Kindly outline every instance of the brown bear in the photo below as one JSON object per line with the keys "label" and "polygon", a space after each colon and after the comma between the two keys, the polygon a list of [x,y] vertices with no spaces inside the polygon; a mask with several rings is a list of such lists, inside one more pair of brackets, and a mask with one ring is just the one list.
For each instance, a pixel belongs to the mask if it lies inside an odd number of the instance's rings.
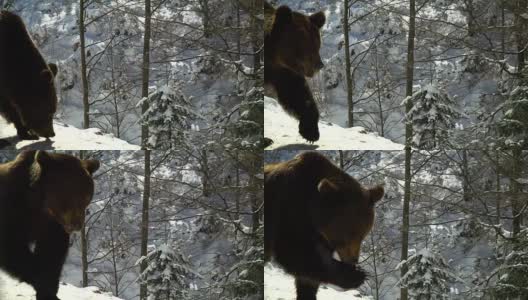
{"label": "brown bear", "polygon": [[57,72],[57,66],[53,64],[47,64],[32,40],[21,18],[13,13],[6,11],[0,11],[0,113],[9,123],[13,123],[17,130],[17,134],[20,139],[38,139],[39,136],[47,138],[54,136],[53,123],[53,117],[56,111],[57,99],[54,83],[54,78]]}
{"label": "brown bear", "polygon": [[292,11],[288,6],[281,6],[276,9],[265,1],[264,7],[265,11],[265,76],[265,84],[273,89],[276,94],[278,101],[286,111],[299,120],[299,132],[306,140],[313,142],[319,139],[318,123],[319,119],[319,111],[305,77],[311,77],[324,66],[319,53],[321,44],[320,31],[326,20],[324,12],[319,12],[308,16],[301,13]]}
{"label": "brown bear", "polygon": [[37,151],[26,151],[19,154],[15,160],[0,165],[0,268],[16,278],[33,286],[36,292],[36,300],[58,300],[57,295],[62,267],[68,251],[70,233],[79,229],[83,226],[85,211],[93,196],[94,186],[92,175],[99,167],[98,160],[82,160],[70,155]]}
{"label": "brown bear", "polygon": [[[357,265],[361,242],[373,227],[375,203],[383,197],[384,191],[383,187],[366,188],[348,174],[337,167],[323,155],[316,152],[305,152],[288,161],[265,166],[265,250],[266,262],[273,258],[290,274],[294,276],[298,300],[315,300],[318,288],[320,283],[329,283],[345,289],[358,288],[364,281],[367,274]],[[341,261],[337,260],[333,257],[334,251],[338,253]]]}

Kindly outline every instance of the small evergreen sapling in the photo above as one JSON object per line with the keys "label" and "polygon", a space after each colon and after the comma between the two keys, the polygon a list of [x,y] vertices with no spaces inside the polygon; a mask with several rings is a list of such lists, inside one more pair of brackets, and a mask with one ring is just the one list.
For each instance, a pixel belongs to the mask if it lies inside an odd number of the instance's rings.
{"label": "small evergreen sapling", "polygon": [[503,137],[502,144],[508,148],[526,148],[528,144],[528,86],[517,86],[510,94],[504,105],[505,112],[503,118],[499,121],[497,125],[500,136]]}
{"label": "small evergreen sapling", "polygon": [[439,144],[446,141],[449,136],[449,131],[455,127],[457,118],[461,115],[455,108],[456,103],[445,93],[440,92],[437,88],[431,85],[427,85],[412,95],[407,101],[412,101],[413,105],[406,118],[413,124],[413,142],[414,146],[424,149],[432,149],[437,148]]}
{"label": "small evergreen sapling", "polygon": [[140,275],[139,279],[142,283],[146,283],[150,300],[157,300],[186,299],[190,288],[190,280],[194,272],[191,272],[186,259],[181,253],[176,251],[167,244],[162,244],[136,263],[140,264],[143,259],[147,259],[148,265],[144,272]]}
{"label": "small evergreen sapling", "polygon": [[183,92],[179,82],[171,81],[170,83],[161,87],[139,102],[137,106],[141,106],[144,101],[148,102],[149,106],[148,110],[143,114],[140,120],[141,123],[148,125],[149,133],[148,145],[150,148],[165,149],[170,149],[174,144],[179,144],[187,132],[192,128],[193,122],[199,118],[188,97]]}
{"label": "small evergreen sapling", "polygon": [[498,297],[506,299],[528,299],[528,229],[524,229],[517,235],[515,239],[507,241],[504,249],[513,249],[506,253],[505,253],[503,258],[499,258],[502,263],[493,273],[498,278],[493,288],[494,294]]}
{"label": "small evergreen sapling", "polygon": [[400,286],[407,288],[411,299],[423,300],[442,299],[449,299],[450,284],[456,282],[457,278],[451,271],[446,261],[440,255],[426,248],[410,256],[406,261],[402,261],[396,268],[400,269],[405,265],[408,269],[407,273],[403,276],[399,282]]}

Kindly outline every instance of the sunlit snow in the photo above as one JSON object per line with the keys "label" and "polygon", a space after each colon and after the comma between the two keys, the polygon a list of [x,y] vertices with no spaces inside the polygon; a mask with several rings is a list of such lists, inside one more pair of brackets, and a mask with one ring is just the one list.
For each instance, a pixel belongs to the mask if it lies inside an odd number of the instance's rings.
{"label": "sunlit snow", "polygon": [[[31,286],[13,279],[4,273],[0,272],[0,300],[33,300],[35,296],[35,291]],[[112,295],[101,291],[96,287],[79,288],[69,284],[61,283],[59,289],[58,297],[63,300],[116,300],[121,299],[111,296]]]}
{"label": "sunlit snow", "polygon": [[[295,299],[296,292],[295,291],[294,278],[286,274],[279,268],[271,264],[267,264],[264,269],[265,275],[264,279],[265,283],[264,292],[265,296],[265,300],[288,300]],[[341,292],[329,287],[323,286],[318,289],[317,300],[367,300],[373,298],[366,296],[361,296],[359,292],[354,290],[345,292]]]}
{"label": "sunlit snow", "polygon": [[7,124],[4,119],[0,118],[0,149],[44,149],[67,150],[140,150],[139,146],[131,144],[123,140],[117,138],[110,134],[104,134],[97,128],[81,129],[65,124],[57,122],[53,123],[56,136],[48,140],[42,138],[38,140],[18,140],[15,127],[11,124]]}
{"label": "sunlit snow", "polygon": [[403,150],[403,145],[395,143],[385,138],[380,137],[373,133],[366,133],[363,127],[344,128],[334,124],[322,121],[319,122],[320,140],[312,144],[308,143],[298,132],[298,121],[285,112],[274,98],[265,97],[265,110],[264,108],[265,120],[264,125],[265,137],[272,139],[274,143],[265,150],[282,149],[306,149],[329,150]]}

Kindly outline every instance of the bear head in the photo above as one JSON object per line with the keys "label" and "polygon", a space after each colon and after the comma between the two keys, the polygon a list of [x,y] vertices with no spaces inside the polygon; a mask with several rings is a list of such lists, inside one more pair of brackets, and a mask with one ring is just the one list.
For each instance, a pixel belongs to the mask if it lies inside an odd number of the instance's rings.
{"label": "bear head", "polygon": [[375,203],[382,199],[384,194],[384,190],[382,186],[378,186],[371,188],[366,188],[346,173],[342,173],[334,176],[324,178],[320,180],[317,186],[318,195],[311,210],[312,218],[316,227],[320,233],[328,243],[339,255],[343,262],[351,264],[356,264],[359,258],[361,244],[363,240],[371,230],[374,222],[374,214]]}
{"label": "bear head", "polygon": [[[310,15],[305,15],[301,13],[292,11],[288,6],[281,6],[274,10],[268,3],[265,3],[266,27],[272,27],[264,30],[270,30],[269,34],[272,38],[273,49],[274,49],[271,63],[289,69],[298,74],[307,77],[311,77],[324,66],[321,58],[319,52],[321,44],[320,30],[325,23],[326,19],[324,12],[320,12]],[[267,13],[273,10],[273,14]]]}
{"label": "bear head", "polygon": [[63,226],[64,230],[68,233],[80,230],[83,225],[85,217],[85,211],[92,199],[94,191],[94,183],[92,175],[100,166],[99,161],[95,160],[82,160],[70,155],[55,153],[49,153],[42,151],[36,151],[33,163],[30,168],[30,185],[40,198],[41,208],[44,214]]}
{"label": "bear head", "polygon": [[[33,133],[39,136],[47,138],[55,136],[55,133],[53,127],[53,119],[57,106],[57,97],[54,83],[54,79],[58,71],[57,65],[49,63],[45,69],[41,70],[35,83],[32,87],[34,90],[29,93],[28,97],[36,98],[34,99],[28,99],[26,106],[32,106],[30,107],[22,107],[18,110],[24,112],[19,114],[24,125]],[[25,105],[16,103],[15,105]]]}

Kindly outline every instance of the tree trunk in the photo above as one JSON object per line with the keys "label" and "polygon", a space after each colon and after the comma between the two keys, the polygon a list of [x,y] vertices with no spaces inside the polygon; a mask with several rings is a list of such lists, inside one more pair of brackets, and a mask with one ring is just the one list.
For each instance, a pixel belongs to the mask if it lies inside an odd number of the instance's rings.
{"label": "tree trunk", "polygon": [[474,5],[473,0],[464,0],[466,12],[467,13],[466,20],[466,21],[468,25],[468,36],[473,37],[477,31],[477,29],[475,23],[475,18],[473,13],[474,11]]}
{"label": "tree trunk", "polygon": [[250,197],[252,216],[252,234],[255,235],[257,231],[260,226],[260,212],[259,208],[260,204],[259,201],[258,192],[260,188],[258,182],[254,176],[250,175],[249,180],[249,186],[251,191],[250,193]]}
{"label": "tree trunk", "polygon": [[[147,254],[148,239],[149,229],[149,212],[150,190],[150,181],[151,177],[150,162],[150,150],[145,150],[144,171],[144,179],[143,202],[142,212],[141,235],[141,256],[146,258]],[[147,286],[144,282],[140,286],[140,300],[147,300]],[[141,264],[140,269],[140,275],[144,272],[148,264],[146,259],[144,259]]]}
{"label": "tree trunk", "polygon": [[[500,159],[499,152],[500,151],[496,150],[496,171],[495,169],[496,175],[496,189],[497,195],[500,195],[501,189]],[[497,213],[496,220],[496,225],[500,225],[501,223],[501,207],[500,200],[501,202],[501,197],[496,197],[496,215]]]}
{"label": "tree trunk", "polygon": [[205,197],[209,197],[211,193],[210,192],[209,181],[208,183],[209,178],[209,174],[208,157],[207,150],[204,148],[201,153],[201,159],[202,161],[200,162],[202,170],[202,195]]}
{"label": "tree trunk", "polygon": [[[151,0],[145,0],[145,30],[144,35],[143,54],[142,77],[142,99],[148,97],[149,79],[150,55],[151,24]],[[141,144],[143,149],[147,149],[148,136],[149,134],[147,125],[142,125],[141,132]],[[148,110],[149,106],[146,100],[142,105],[142,115]]]}
{"label": "tree trunk", "polygon": [[262,1],[258,0],[252,0],[251,3],[250,24],[252,40],[252,46],[254,55],[253,56],[253,65],[254,71],[253,69],[254,74],[257,74],[261,67],[262,48],[262,44],[264,40],[263,33],[263,28],[259,21],[255,16],[262,11]]}
{"label": "tree trunk", "polygon": [[347,92],[348,114],[348,127],[354,127],[353,109],[354,110],[353,96],[353,92],[354,88],[353,85],[353,81],[351,69],[350,49],[349,34],[349,24],[348,20],[349,12],[349,0],[344,0],[343,25],[342,23],[344,35],[345,66],[346,76]]}
{"label": "tree trunk", "polygon": [[372,231],[370,234],[371,239],[372,251],[374,277],[373,280],[374,280],[375,300],[379,300],[380,298],[379,291],[380,293],[379,287],[380,281],[379,283],[378,276],[377,264],[376,255],[377,255],[375,245],[374,234]]}
{"label": "tree trunk", "polygon": [[[87,236],[85,220],[83,220],[83,225],[81,229],[80,236],[81,234],[81,261],[82,269],[82,287],[87,287],[88,285],[88,257],[87,259],[88,253],[88,238]],[[80,159],[84,159],[84,151],[80,151]]]}
{"label": "tree trunk", "polygon": [[[411,193],[411,164],[412,138],[413,132],[412,123],[407,118],[406,123],[405,162],[405,173],[404,196],[402,223],[402,238],[401,261],[407,260],[408,256],[409,230],[409,221]],[[407,54],[408,58],[406,68],[406,77],[407,81],[406,88],[406,97],[411,98],[413,91],[414,63],[415,26],[415,21],[416,13],[415,0],[410,0],[409,11],[409,22],[408,45],[408,49]],[[400,290],[400,300],[408,300],[408,289],[402,287]],[[406,114],[408,114],[412,107],[411,100],[406,101]],[[403,277],[408,271],[405,265],[401,269],[401,277]]]}
{"label": "tree trunk", "polygon": [[515,17],[514,18],[515,36],[517,47],[517,52],[518,73],[522,79],[524,77],[522,74],[524,70],[525,64],[525,42],[526,40],[524,36],[525,34],[525,21],[523,15],[526,11],[527,1],[525,0],[517,0],[517,8],[514,13]]}
{"label": "tree trunk", "polygon": [[[240,61],[242,57],[241,52],[242,52],[241,45],[242,34],[241,29],[241,18],[240,5],[239,1],[234,1],[234,8],[236,15],[236,20],[237,36],[236,40],[237,48],[236,46],[237,52],[237,61]],[[236,83],[237,93],[240,93],[241,89],[240,71],[237,67],[236,75],[237,81]]]}
{"label": "tree trunk", "polygon": [[[235,200],[235,219],[237,223],[238,224],[239,224],[240,216],[240,206],[241,190],[240,185],[241,187],[240,178],[240,169],[237,163],[236,167],[235,182],[236,189]],[[235,227],[235,240],[237,239],[238,235],[238,229],[236,225]],[[237,156],[237,161],[238,159],[238,154]]]}
{"label": "tree trunk", "polygon": [[501,15],[501,52],[500,59],[504,59],[506,54],[506,34],[507,34],[506,30],[505,7],[505,1],[507,0],[502,0],[501,3],[500,11]]}
{"label": "tree trunk", "polygon": [[87,74],[87,70],[85,42],[85,6],[85,0],[80,0],[80,8],[79,23],[80,43],[81,65],[81,74],[82,90],[83,112],[83,129],[89,128],[90,124],[89,115],[90,104],[89,103],[89,91]]}
{"label": "tree trunk", "polygon": [[471,196],[470,198],[469,189],[470,189],[469,184],[469,172],[468,165],[467,150],[463,149],[465,150],[462,150],[462,171],[463,191],[463,200],[467,202],[468,201],[470,201]]}
{"label": "tree trunk", "polygon": [[199,3],[202,16],[202,20],[203,26],[204,37],[208,38],[211,37],[212,30],[210,20],[210,15],[209,0],[200,0]]}
{"label": "tree trunk", "polygon": [[84,222],[83,220],[83,225],[81,229],[81,252],[82,274],[82,287],[87,287],[88,285],[88,261],[87,256],[88,240]]}
{"label": "tree trunk", "polygon": [[382,102],[383,104],[382,98],[382,94],[381,92],[382,88],[379,73],[379,62],[378,55],[379,57],[378,48],[376,45],[375,50],[375,70],[376,78],[378,101],[379,116],[380,122],[380,136],[385,138],[385,134],[384,127],[385,126],[383,109]]}
{"label": "tree trunk", "polygon": [[109,213],[111,217],[110,230],[110,240],[112,249],[111,249],[112,271],[113,278],[115,287],[114,294],[117,297],[119,297],[119,289],[118,268],[117,259],[116,248],[117,248],[115,236],[114,223],[114,218],[113,216],[114,214],[112,205],[109,205]]}
{"label": "tree trunk", "polygon": [[513,237],[517,236],[520,233],[522,224],[522,215],[521,211],[522,205],[519,199],[520,194],[521,190],[519,182],[517,181],[521,176],[522,156],[522,152],[519,148],[514,148],[512,155],[512,171],[510,179],[511,185],[511,195],[512,218],[513,216],[512,225],[512,233]]}
{"label": "tree trunk", "polygon": [[[522,224],[521,201],[519,201],[519,194],[521,191],[521,187],[517,180],[521,177],[522,150],[516,146],[512,151],[512,172],[510,180],[511,182],[511,190],[512,196],[511,203],[513,220],[512,223],[512,232],[513,236],[517,236],[520,233]],[[525,48],[526,44],[525,31],[525,20],[523,15],[525,14],[528,0],[517,0],[517,9],[515,12],[514,26],[516,31],[515,34],[517,49],[518,70],[519,78],[522,82],[525,81],[524,71],[525,67]]]}

